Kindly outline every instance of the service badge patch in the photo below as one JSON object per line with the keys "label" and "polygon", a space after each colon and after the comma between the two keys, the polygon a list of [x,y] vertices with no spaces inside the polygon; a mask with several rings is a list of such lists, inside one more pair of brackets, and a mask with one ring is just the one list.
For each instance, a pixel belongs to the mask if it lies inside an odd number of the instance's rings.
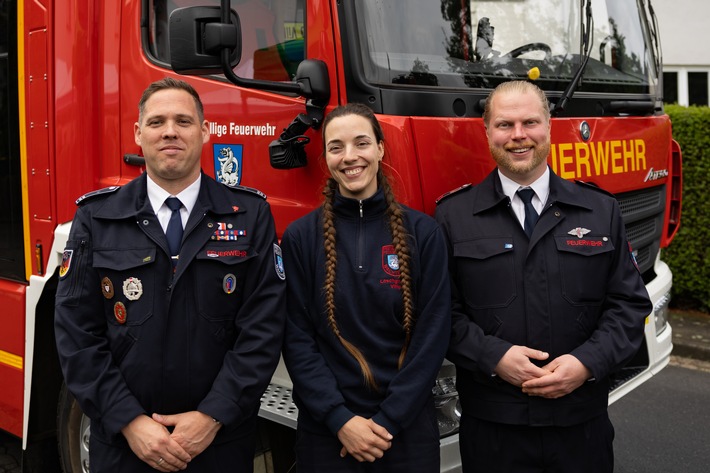
{"label": "service badge patch", "polygon": [[125,297],[129,300],[133,301],[138,300],[142,296],[143,292],[142,282],[138,279],[134,277],[130,277],[123,282],[123,292]]}
{"label": "service badge patch", "polygon": [[223,291],[227,294],[231,294],[235,291],[236,287],[236,277],[234,274],[230,273],[226,275],[225,275],[223,279]]}
{"label": "service badge patch", "polygon": [[576,236],[579,238],[581,238],[590,232],[591,230],[582,227],[578,227],[569,231],[568,234]]}
{"label": "service badge patch", "polygon": [[108,277],[104,277],[101,282],[101,285],[102,293],[106,299],[110,299],[113,298],[114,294],[114,287],[112,282]]}
{"label": "service badge patch", "polygon": [[396,253],[395,249],[393,245],[386,245],[382,247],[382,267],[385,273],[391,276],[399,276],[399,269],[400,269],[398,257]]}
{"label": "service badge patch", "polygon": [[63,252],[61,265],[59,271],[59,278],[63,278],[67,275],[69,271],[71,266],[71,262],[73,254],[73,250],[66,250]]}
{"label": "service badge patch", "polygon": [[278,277],[282,280],[286,279],[284,266],[282,252],[281,248],[276,244],[273,245],[274,256],[274,260],[275,270]]}
{"label": "service badge patch", "polygon": [[125,324],[127,316],[127,311],[125,305],[120,301],[115,303],[114,308],[114,314],[116,321],[120,324]]}

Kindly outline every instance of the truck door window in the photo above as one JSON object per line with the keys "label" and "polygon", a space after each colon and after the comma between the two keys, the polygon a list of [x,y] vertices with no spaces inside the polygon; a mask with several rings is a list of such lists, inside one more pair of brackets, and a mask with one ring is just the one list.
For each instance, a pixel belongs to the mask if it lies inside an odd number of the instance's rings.
{"label": "truck door window", "polygon": [[[294,77],[298,66],[305,57],[305,35],[306,31],[305,0],[231,0],[231,7],[239,15],[242,35],[242,49],[241,60],[234,70],[237,75],[243,78],[278,81],[291,81]],[[177,8],[192,6],[220,6],[220,0],[149,0],[149,20],[150,26],[148,51],[161,63],[169,64],[169,17],[171,12]]]}
{"label": "truck door window", "polygon": [[25,281],[21,183],[21,167],[19,147],[19,138],[17,72],[17,38],[15,2],[0,2],[0,200],[1,204],[0,209],[0,277],[20,281]]}

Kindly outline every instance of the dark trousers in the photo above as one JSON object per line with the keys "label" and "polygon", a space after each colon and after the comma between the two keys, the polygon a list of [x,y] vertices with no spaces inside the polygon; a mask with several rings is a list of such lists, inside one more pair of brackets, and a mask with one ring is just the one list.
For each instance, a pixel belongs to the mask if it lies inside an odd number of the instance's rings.
{"label": "dark trousers", "polygon": [[336,436],[313,433],[298,429],[297,436],[296,450],[298,473],[438,473],[440,468],[439,441],[439,434],[433,407],[427,406],[411,426],[395,435],[390,449],[385,452],[383,458],[374,461],[361,463],[348,454],[344,459],[339,456],[342,445]]}
{"label": "dark trousers", "polygon": [[607,415],[605,414],[578,425],[567,427],[534,427],[502,424],[485,421],[468,416],[462,418],[460,434],[460,448],[464,473],[613,473],[613,447],[614,429]]}

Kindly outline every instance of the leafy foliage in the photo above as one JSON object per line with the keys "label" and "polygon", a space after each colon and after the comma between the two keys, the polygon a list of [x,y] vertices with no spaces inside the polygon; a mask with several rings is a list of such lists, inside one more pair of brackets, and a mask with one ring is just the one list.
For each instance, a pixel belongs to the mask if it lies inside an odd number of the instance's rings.
{"label": "leafy foliage", "polygon": [[672,304],[676,307],[701,310],[706,312],[710,311],[710,183],[708,179],[710,172],[710,107],[684,107],[676,105],[666,105],[665,109],[672,121],[674,139],[680,144],[683,161],[683,186],[681,224],[679,231],[672,243],[663,253],[663,258],[669,265],[673,272]]}

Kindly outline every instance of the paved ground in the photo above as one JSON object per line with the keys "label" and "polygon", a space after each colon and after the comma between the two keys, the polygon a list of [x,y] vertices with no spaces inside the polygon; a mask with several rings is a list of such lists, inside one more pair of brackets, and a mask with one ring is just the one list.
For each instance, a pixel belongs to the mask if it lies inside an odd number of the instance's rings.
{"label": "paved ground", "polygon": [[673,330],[673,356],[710,362],[710,314],[707,314],[695,311],[688,311],[672,310],[670,317],[670,323]]}

